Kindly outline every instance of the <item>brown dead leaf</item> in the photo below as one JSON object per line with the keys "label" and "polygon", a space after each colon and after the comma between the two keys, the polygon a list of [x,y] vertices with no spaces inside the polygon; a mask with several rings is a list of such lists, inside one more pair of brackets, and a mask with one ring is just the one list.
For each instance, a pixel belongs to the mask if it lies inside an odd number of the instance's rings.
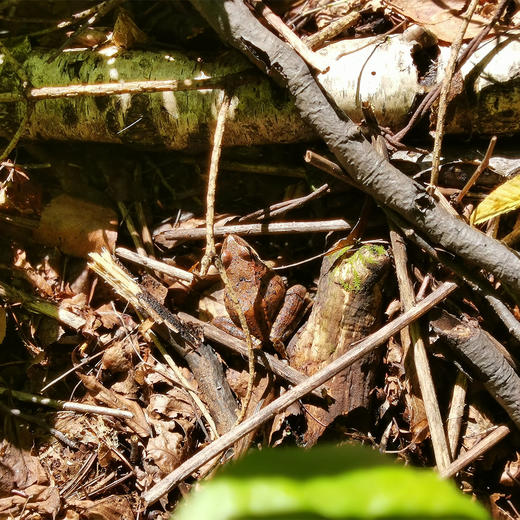
{"label": "brown dead leaf", "polygon": [[130,49],[136,44],[145,43],[147,40],[147,35],[142,31],[138,27],[125,9],[120,8],[114,27],[112,38],[113,43],[117,46],[124,49]]}
{"label": "brown dead leaf", "polygon": [[[3,440],[0,444],[0,493],[7,497],[0,499],[0,518],[20,518],[21,511],[30,511],[43,515],[55,516],[59,510],[60,504],[59,493],[56,487],[49,486],[47,476],[43,467],[37,457],[33,456],[27,451],[13,445],[8,440]],[[21,492],[24,496],[11,495],[13,490]]]}
{"label": "brown dead leaf", "polygon": [[63,520],[80,520],[80,516],[78,512],[70,508],[66,510],[65,515],[63,518]]}
{"label": "brown dead leaf", "polygon": [[40,484],[47,481],[47,476],[37,457],[32,456],[29,452],[21,448],[16,447],[7,440],[3,440],[0,444],[0,493],[6,494],[10,494],[13,489],[17,489],[22,491],[34,484]]}
{"label": "brown dead leaf", "polygon": [[144,453],[145,469],[148,473],[154,476],[154,480],[159,479],[171,472],[176,468],[185,460],[187,451],[186,438],[184,434],[176,431],[172,431],[175,427],[175,423],[164,421],[153,420],[154,429],[156,432],[156,436],[149,439]]}
{"label": "brown dead leaf", "polygon": [[133,357],[133,350],[129,342],[123,341],[116,342],[106,349],[102,357],[102,366],[103,370],[107,370],[114,374],[122,372],[127,372],[133,365],[132,359]]}
{"label": "brown dead leaf", "polygon": [[[414,21],[419,25],[432,32],[438,39],[451,44],[459,35],[464,22],[463,18],[467,2],[464,0],[444,0],[440,2],[436,0],[385,0],[385,3],[403,16]],[[477,35],[488,23],[487,19],[477,14],[474,14],[465,34],[465,40],[470,39]]]}
{"label": "brown dead leaf", "polygon": [[82,520],[134,520],[135,517],[132,511],[131,505],[128,499],[124,496],[119,496],[113,495],[96,501],[86,500],[75,500],[69,499],[68,504],[81,512],[81,516]]}
{"label": "brown dead leaf", "polygon": [[19,165],[15,165],[9,161],[4,161],[0,178],[0,207],[3,211],[10,212],[16,212],[22,215],[30,215],[39,214],[41,209],[42,189],[40,185],[29,178]]}
{"label": "brown dead leaf", "polygon": [[169,419],[175,421],[187,436],[192,432],[196,419],[193,402],[187,395],[185,390],[178,388],[172,388],[165,394],[154,393],[150,398],[150,402],[147,408],[148,414],[156,419]]}
{"label": "brown dead leaf", "polygon": [[13,266],[17,268],[15,272],[24,278],[38,291],[41,296],[54,297],[54,292],[51,283],[56,280],[57,276],[54,280],[49,280],[43,275],[35,269],[27,259],[27,256],[25,251],[21,249],[16,249],[13,256]]}
{"label": "brown dead leaf", "polygon": [[127,426],[141,437],[147,437],[151,435],[151,429],[140,406],[134,401],[132,401],[120,395],[109,389],[105,388],[102,384],[98,382],[94,376],[89,376],[82,374],[78,374],[84,385],[94,399],[107,406],[130,411],[135,415],[132,419],[122,419]]}
{"label": "brown dead leaf", "polygon": [[514,460],[508,460],[500,477],[500,484],[505,486],[512,487],[517,486],[520,478],[520,453],[516,452]]}
{"label": "brown dead leaf", "polygon": [[54,198],[43,210],[39,226],[34,232],[34,239],[46,245],[59,247],[62,252],[74,256],[86,258],[91,251],[100,251],[103,246],[110,251],[114,250],[117,237],[117,215],[112,209],[63,194]]}
{"label": "brown dead leaf", "polygon": [[121,321],[118,315],[114,310],[112,303],[106,303],[97,308],[94,312],[100,319],[103,326],[104,327],[109,330],[117,326],[121,326]]}
{"label": "brown dead leaf", "polygon": [[48,517],[55,518],[60,508],[60,498],[59,491],[55,486],[41,485],[35,484],[23,490],[24,496],[12,495],[12,496],[0,499],[0,518],[22,518],[23,511],[26,518],[29,511],[41,517]]}

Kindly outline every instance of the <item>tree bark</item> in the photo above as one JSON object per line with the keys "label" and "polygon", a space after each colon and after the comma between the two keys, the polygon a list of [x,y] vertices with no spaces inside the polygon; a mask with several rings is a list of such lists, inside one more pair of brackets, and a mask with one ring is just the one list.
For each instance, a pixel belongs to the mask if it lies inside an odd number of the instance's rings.
{"label": "tree bark", "polygon": [[[223,145],[240,145],[296,142],[316,137],[315,133],[301,118],[290,97],[257,71],[238,53],[231,51],[209,60],[185,52],[119,51],[113,55],[98,51],[70,50],[49,61],[54,51],[33,49],[26,42],[11,50],[30,82],[25,91],[11,61],[0,59],[0,136],[11,137],[23,119],[25,95],[33,108],[23,137],[33,139],[74,140],[115,143],[180,150],[185,149],[207,148],[210,129],[214,123],[223,87],[232,91],[231,116],[226,125]],[[427,89],[420,82],[415,56],[416,41],[409,41],[406,33],[384,39],[369,38],[336,42],[318,51],[331,70],[316,77],[342,110],[358,124],[362,119],[362,103],[369,102],[379,123],[396,131],[405,124],[412,109]],[[501,42],[497,39],[483,43],[461,70],[464,87],[450,103],[446,133],[507,134],[520,131],[520,119],[516,116],[520,110],[520,42],[512,40]],[[442,74],[450,48],[439,47],[439,58],[430,63],[430,68]],[[151,85],[151,81],[163,82],[163,86]],[[128,87],[126,93],[117,93],[124,86]]]}
{"label": "tree bark", "polygon": [[[92,51],[66,52],[49,63],[50,51],[24,48],[15,53],[29,79],[28,95],[32,108],[23,138],[42,140],[88,141],[126,144],[139,147],[193,151],[207,148],[224,88],[230,89],[233,95],[224,138],[224,145],[243,145],[296,142],[315,137],[311,129],[302,121],[289,96],[256,71],[241,55],[235,52],[226,53],[211,61],[205,61],[181,52],[156,52],[130,51],[111,57]],[[22,99],[20,81],[9,61],[0,62],[0,93],[0,105],[0,136],[9,138],[16,132],[25,113],[23,102],[5,102],[6,99]],[[159,92],[149,92],[147,81],[179,82],[179,91],[172,91],[171,87]],[[111,94],[129,83],[134,82],[133,88],[122,94]],[[61,91],[48,86],[65,86]],[[208,82],[207,86],[199,84],[205,78]],[[44,98],[51,95],[62,96],[57,98]],[[85,86],[93,87],[85,91]]]}

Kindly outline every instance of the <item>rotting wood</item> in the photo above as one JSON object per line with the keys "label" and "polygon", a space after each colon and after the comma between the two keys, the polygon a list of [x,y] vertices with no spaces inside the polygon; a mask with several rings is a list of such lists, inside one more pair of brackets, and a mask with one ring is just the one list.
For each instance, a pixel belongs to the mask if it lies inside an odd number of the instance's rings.
{"label": "rotting wood", "polygon": [[[211,324],[200,320],[183,312],[177,313],[181,319],[188,323],[192,323],[202,329],[205,337],[224,346],[238,354],[246,358],[248,354],[247,347],[243,341],[230,335]],[[279,377],[293,384],[298,384],[306,379],[305,375],[269,353],[263,353],[256,356],[255,360],[258,364],[271,371]],[[326,393],[326,387],[314,389],[312,393],[316,398],[323,398]]]}
{"label": "rotting wood", "polygon": [[174,486],[209,461],[231,446],[242,437],[279,413],[296,401],[330,379],[353,363],[384,343],[392,336],[427,312],[431,308],[443,300],[456,289],[456,284],[449,282],[445,282],[411,309],[358,343],[348,352],[279,397],[264,408],[200,451],[143,494],[143,498],[146,504],[150,505],[158,500]]}
{"label": "rotting wood", "polygon": [[223,39],[243,52],[259,67],[288,89],[294,97],[296,106],[304,119],[323,139],[340,163],[361,188],[375,198],[381,205],[397,212],[436,243],[460,256],[463,260],[493,273],[520,299],[520,259],[504,245],[473,228],[457,217],[448,214],[422,186],[406,176],[378,155],[371,145],[364,139],[359,128],[345,117],[341,117],[318,86],[306,64],[295,52],[259,23],[243,2],[236,0],[206,2],[202,0],[191,0],[193,4]]}
{"label": "rotting wood", "polygon": [[[348,253],[339,256],[331,254],[323,259],[317,292],[310,317],[287,346],[287,357],[291,366],[310,375],[348,351],[355,342],[368,335],[381,322],[381,289],[389,267],[389,258],[384,249],[364,246],[352,255]],[[341,415],[358,431],[369,432],[373,410],[371,396],[382,361],[383,351],[375,351],[351,365],[328,382],[326,386],[333,400],[326,409],[305,404],[309,414],[308,427],[304,435],[306,446],[314,445],[328,425]]]}

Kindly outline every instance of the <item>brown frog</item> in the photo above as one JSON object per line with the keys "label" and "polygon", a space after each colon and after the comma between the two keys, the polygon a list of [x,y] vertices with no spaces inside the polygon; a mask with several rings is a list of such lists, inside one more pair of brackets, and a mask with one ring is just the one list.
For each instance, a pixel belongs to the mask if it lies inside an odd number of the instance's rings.
{"label": "brown frog", "polygon": [[[281,277],[263,263],[254,249],[244,240],[236,235],[228,235],[224,241],[221,253],[221,259],[228,278],[234,290],[246,319],[250,333],[264,343],[271,341],[278,352],[284,356],[283,342],[295,328],[305,309],[306,288],[298,284],[286,290],[285,285]],[[234,331],[230,331],[225,319],[216,319],[216,325],[227,330],[234,335],[243,336],[240,329],[236,333],[236,327],[240,327],[239,317],[229,296],[226,293],[225,300],[226,309],[234,325]]]}

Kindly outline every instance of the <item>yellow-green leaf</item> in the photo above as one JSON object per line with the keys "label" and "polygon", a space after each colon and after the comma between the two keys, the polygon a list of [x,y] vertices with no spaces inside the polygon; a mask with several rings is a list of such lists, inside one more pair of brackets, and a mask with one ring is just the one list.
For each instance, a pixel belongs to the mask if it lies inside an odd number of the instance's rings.
{"label": "yellow-green leaf", "polygon": [[494,217],[516,209],[520,207],[520,175],[518,175],[498,187],[493,191],[476,207],[471,216],[470,222],[475,225],[482,223]]}

